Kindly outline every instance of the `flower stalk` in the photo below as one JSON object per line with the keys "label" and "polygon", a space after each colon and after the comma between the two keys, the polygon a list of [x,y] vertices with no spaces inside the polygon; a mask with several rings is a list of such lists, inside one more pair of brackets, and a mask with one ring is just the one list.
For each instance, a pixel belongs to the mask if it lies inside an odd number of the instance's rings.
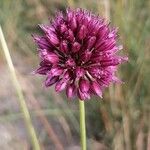
{"label": "flower stalk", "polygon": [[85,116],[85,110],[84,101],[80,100],[79,100],[79,104],[80,118],[80,132],[81,146],[81,150],[86,150],[86,131]]}

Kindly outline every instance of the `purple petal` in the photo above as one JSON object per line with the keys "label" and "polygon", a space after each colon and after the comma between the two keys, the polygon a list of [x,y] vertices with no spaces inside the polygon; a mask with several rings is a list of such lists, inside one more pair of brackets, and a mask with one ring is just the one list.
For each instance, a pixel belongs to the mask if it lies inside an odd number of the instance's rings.
{"label": "purple petal", "polygon": [[61,33],[63,33],[67,31],[68,30],[66,25],[64,24],[62,24],[60,28]]}
{"label": "purple petal", "polygon": [[74,39],[74,32],[73,34],[72,30],[69,29],[69,30],[64,33],[64,38],[65,38],[72,42]]}
{"label": "purple petal", "polygon": [[69,84],[71,85],[67,86],[66,90],[66,94],[68,98],[73,98],[75,96],[76,92],[76,86],[73,84]]}
{"label": "purple petal", "polygon": [[100,85],[95,81],[92,81],[91,86],[92,91],[95,91],[93,92],[102,98],[102,93]]}
{"label": "purple petal", "polygon": [[40,66],[46,66],[51,68],[52,64],[49,62],[50,63],[43,61],[41,61],[40,64]]}
{"label": "purple petal", "polygon": [[71,21],[70,22],[70,26],[73,31],[75,31],[77,27],[77,23],[75,18],[73,17]]}
{"label": "purple petal", "polygon": [[79,51],[81,46],[78,42],[75,42],[72,46],[72,51],[75,53]]}
{"label": "purple petal", "polygon": [[73,11],[71,9],[67,9],[67,19],[70,23],[71,22],[73,17],[74,17]]}
{"label": "purple petal", "polygon": [[79,67],[77,67],[75,73],[76,73],[76,77],[79,78],[84,76],[85,72],[85,70],[83,68]]}
{"label": "purple petal", "polygon": [[70,58],[66,61],[65,65],[66,63],[66,66],[70,67],[74,67],[76,64],[74,60],[75,59]]}
{"label": "purple petal", "polygon": [[118,78],[119,77],[114,76],[112,78],[113,82],[122,84],[124,82],[122,81]]}
{"label": "purple petal", "polygon": [[88,92],[90,87],[89,81],[84,79],[80,79],[79,82],[79,89],[83,92]]}
{"label": "purple petal", "polygon": [[51,68],[51,66],[42,66],[40,67],[36,70],[33,72],[36,74],[46,75]]}
{"label": "purple petal", "polygon": [[39,25],[39,26],[43,32],[45,32],[47,35],[49,32],[49,27],[45,25]]}
{"label": "purple petal", "polygon": [[85,62],[90,60],[91,56],[92,56],[92,52],[88,50],[86,50],[81,56],[81,57]]}
{"label": "purple petal", "polygon": [[65,53],[68,52],[68,46],[66,41],[62,41],[60,44],[60,50]]}
{"label": "purple petal", "polygon": [[89,39],[87,48],[90,49],[92,48],[96,41],[96,37],[94,36]]}
{"label": "purple petal", "polygon": [[37,44],[40,49],[52,49],[51,46],[47,40],[44,36],[37,36],[33,35],[33,38]]}
{"label": "purple petal", "polygon": [[67,84],[67,82],[62,79],[60,79],[56,84],[55,88],[56,92],[59,92],[65,89]]}
{"label": "purple petal", "polygon": [[54,67],[48,72],[48,76],[59,76],[63,73],[64,69],[58,67]]}
{"label": "purple petal", "polygon": [[64,73],[63,80],[69,81],[67,80],[69,80],[71,76],[71,72],[67,71]]}
{"label": "purple petal", "polygon": [[45,86],[48,87],[56,83],[59,79],[59,77],[57,76],[53,77],[47,77],[47,79],[45,81]]}
{"label": "purple petal", "polygon": [[87,33],[87,27],[86,29],[85,25],[82,25],[80,29],[78,34],[78,38],[81,40],[85,38]]}
{"label": "purple petal", "polygon": [[46,50],[41,50],[39,53],[39,54],[41,57],[42,58],[46,61],[51,63],[55,63],[59,62],[59,58],[58,55],[52,52],[44,51]]}
{"label": "purple petal", "polygon": [[90,99],[90,94],[87,92],[82,92],[79,88],[78,91],[78,95],[81,101],[82,100]]}
{"label": "purple petal", "polygon": [[49,41],[52,45],[57,46],[59,45],[59,40],[57,36],[53,33],[49,34],[51,35],[47,35],[47,37]]}
{"label": "purple petal", "polygon": [[74,32],[73,34],[72,30],[69,29],[68,32],[69,36],[68,34],[68,39],[72,42],[74,39]]}

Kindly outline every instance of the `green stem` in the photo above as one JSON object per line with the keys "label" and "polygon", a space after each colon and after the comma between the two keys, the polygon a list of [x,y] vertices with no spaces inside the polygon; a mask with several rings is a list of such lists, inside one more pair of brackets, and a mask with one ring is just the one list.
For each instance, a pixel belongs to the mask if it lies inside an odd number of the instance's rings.
{"label": "green stem", "polygon": [[79,99],[79,103],[80,117],[80,134],[81,138],[80,136],[81,142],[81,148],[82,146],[81,150],[86,150],[86,133],[85,118],[85,110],[84,101],[80,100]]}
{"label": "green stem", "polygon": [[40,150],[40,146],[37,138],[36,133],[32,124],[31,118],[29,112],[23,95],[22,90],[17,78],[14,66],[13,65],[9,51],[9,50],[6,43],[1,27],[0,25],[0,39],[2,46],[2,48],[4,52],[8,66],[10,71],[10,75],[11,75],[14,86],[15,86],[18,97],[18,101],[20,105],[22,113],[23,113],[24,119],[26,123],[27,127],[28,130],[31,138],[31,140],[33,147],[34,150]]}

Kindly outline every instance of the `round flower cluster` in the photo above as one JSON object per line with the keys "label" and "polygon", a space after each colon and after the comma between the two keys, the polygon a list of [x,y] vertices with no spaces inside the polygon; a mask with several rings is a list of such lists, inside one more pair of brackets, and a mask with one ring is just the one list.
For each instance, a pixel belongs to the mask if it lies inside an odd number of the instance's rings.
{"label": "round flower cluster", "polygon": [[115,75],[116,70],[118,65],[125,61],[127,61],[127,57],[122,57],[117,55],[117,52],[122,49],[122,45],[117,45],[117,29],[113,28],[111,29],[109,25],[105,20],[98,16],[93,14],[87,10],[77,9],[73,10],[67,9],[65,14],[61,13],[62,12],[57,13],[56,17],[51,21],[50,25],[40,25],[40,27],[43,32],[43,36],[33,36],[36,43],[37,43],[40,60],[41,60],[39,68],[34,72],[38,74],[46,75],[45,86],[48,87],[55,84],[55,89],[58,93],[66,88],[66,94],[68,98],[72,98],[78,96],[82,100],[90,99],[91,95],[97,95],[102,97],[102,90],[106,87],[113,82],[121,82]]}

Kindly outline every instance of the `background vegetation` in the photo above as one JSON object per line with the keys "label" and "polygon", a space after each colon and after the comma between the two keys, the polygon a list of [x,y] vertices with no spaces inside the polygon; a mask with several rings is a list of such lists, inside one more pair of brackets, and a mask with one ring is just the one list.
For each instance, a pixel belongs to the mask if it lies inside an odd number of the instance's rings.
{"label": "background vegetation", "polygon": [[[114,150],[150,150],[150,111],[149,107],[150,93],[150,84],[149,80],[150,72],[150,1],[148,0],[67,0],[0,0],[0,21],[10,52],[19,82],[21,85],[26,102],[31,115],[33,124],[42,150],[60,149],[71,150],[76,150],[80,149],[79,132],[78,101],[68,101],[63,93],[59,94],[55,93],[54,88],[46,89],[41,85],[44,78],[37,76],[32,76],[30,73],[35,69],[38,64],[37,52],[30,34],[40,32],[36,24],[48,23],[48,17],[53,17],[56,11],[59,10],[65,11],[66,7],[79,7],[91,10],[111,20],[111,25],[119,27],[120,41],[124,46],[124,50],[122,53],[129,56],[129,62],[121,66],[117,75],[126,82],[122,85],[112,85],[105,92],[103,99],[94,98],[90,101],[86,101],[86,118],[87,128],[88,150],[103,150],[107,149]],[[25,150],[32,149],[31,142],[23,119],[24,117],[19,106],[15,89],[12,83],[10,75],[2,49],[0,46],[0,150]]]}

